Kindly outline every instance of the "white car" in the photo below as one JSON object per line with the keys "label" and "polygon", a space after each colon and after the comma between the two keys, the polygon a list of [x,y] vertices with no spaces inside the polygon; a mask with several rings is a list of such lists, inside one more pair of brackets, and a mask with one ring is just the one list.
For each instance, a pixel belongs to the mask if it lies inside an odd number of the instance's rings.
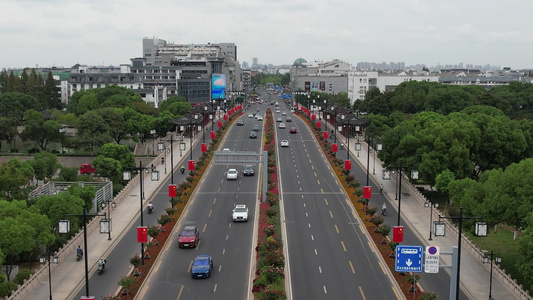
{"label": "white car", "polygon": [[285,123],[280,123],[279,126],[280,130],[281,129],[287,128],[286,127]]}
{"label": "white car", "polygon": [[259,121],[263,121],[263,117],[262,116],[258,116],[257,119]]}
{"label": "white car", "polygon": [[255,116],[253,114],[249,114],[248,116],[249,118],[253,118]]}
{"label": "white car", "polygon": [[289,141],[287,140],[283,140],[280,142],[280,146],[283,147],[289,147]]}
{"label": "white car", "polygon": [[248,219],[248,208],[243,204],[239,204],[234,207],[232,215],[233,221],[242,221],[246,222]]}
{"label": "white car", "polygon": [[280,114],[282,114],[282,116],[286,116],[288,114],[284,111]]}
{"label": "white car", "polygon": [[238,178],[238,171],[235,169],[229,169],[227,172],[227,180],[237,180]]}

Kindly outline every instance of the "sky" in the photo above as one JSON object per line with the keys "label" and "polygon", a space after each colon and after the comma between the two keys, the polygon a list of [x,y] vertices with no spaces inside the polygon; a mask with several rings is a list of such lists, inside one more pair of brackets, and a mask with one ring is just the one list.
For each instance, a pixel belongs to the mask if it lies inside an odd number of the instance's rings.
{"label": "sky", "polygon": [[77,63],[91,66],[129,64],[131,58],[142,57],[142,39],[146,37],[163,39],[171,43],[185,44],[234,43],[237,47],[238,61],[251,63],[255,56],[260,64],[292,64],[296,58],[303,58],[309,62],[338,59],[354,65],[360,62],[403,62],[407,65],[422,64],[428,66],[452,64],[490,65],[515,69],[533,68],[533,27],[530,22],[533,5],[532,0],[447,0],[443,1],[427,0],[238,0],[155,0],[149,1],[127,0],[0,0],[0,69],[27,67],[70,67]]}

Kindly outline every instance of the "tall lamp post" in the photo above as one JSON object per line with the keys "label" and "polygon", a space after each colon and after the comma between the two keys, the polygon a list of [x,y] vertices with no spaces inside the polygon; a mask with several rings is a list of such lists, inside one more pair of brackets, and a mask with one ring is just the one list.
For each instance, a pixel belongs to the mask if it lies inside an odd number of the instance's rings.
{"label": "tall lamp post", "polygon": [[501,263],[502,261],[502,259],[499,254],[494,253],[493,249],[492,251],[491,249],[490,254],[486,255],[482,258],[482,262],[484,263],[488,263],[489,261],[490,260],[490,275],[489,294],[489,300],[494,300],[494,298],[492,298],[492,291],[493,271],[493,261],[495,261],[497,263]]}
{"label": "tall lamp post", "polygon": [[[144,226],[143,219],[143,208],[144,190],[143,183],[144,171],[148,172],[150,170],[152,171],[151,176],[152,181],[159,181],[159,171],[156,171],[149,167],[142,167],[142,161],[139,161],[139,167],[127,168],[123,171],[123,179],[127,181],[131,180],[131,171],[138,171],[140,178],[140,227]],[[144,243],[141,243],[141,265],[144,265]]]}
{"label": "tall lamp post", "polygon": [[[83,206],[83,214],[64,214],[63,217],[67,217],[71,216],[78,217],[82,217],[83,227],[83,235],[85,255],[84,254],[85,270],[85,280],[86,296],[90,296],[89,289],[88,261],[88,257],[87,230],[87,217],[97,216],[101,216],[106,217],[106,215],[94,214],[87,215],[86,206]],[[70,232],[70,221],[64,219],[59,221],[58,232],[61,234]],[[106,218],[107,219],[100,220],[100,233],[107,233],[111,231],[111,220]]]}
{"label": "tall lamp post", "polygon": [[[171,162],[171,183],[173,186],[174,182],[174,172],[173,165],[174,167],[173,160],[173,145],[174,139],[173,141],[174,132],[172,132],[171,136],[170,134],[170,139],[161,139],[159,143],[158,144],[158,150],[159,148],[160,152],[165,151],[165,157],[166,155],[166,148],[164,142],[170,142]],[[172,197],[171,200],[172,208],[174,205],[174,197]],[[166,163],[165,165],[165,175],[166,173]]]}
{"label": "tall lamp post", "polygon": [[374,154],[373,171],[373,175],[377,174],[375,172],[376,153],[377,151],[381,151],[382,149],[382,145],[383,144],[380,143],[376,144],[376,148],[374,150]]}
{"label": "tall lamp post", "polygon": [[427,240],[431,241],[433,240],[432,237],[432,228],[433,220],[432,222],[433,210],[434,208],[438,208],[438,203],[433,204],[432,202],[428,200],[424,203],[424,207],[430,209],[430,222],[429,235],[429,239]]}
{"label": "tall lamp post", "polygon": [[[412,168],[412,166],[402,166],[401,160],[399,166],[392,167],[388,167],[387,166],[387,170],[384,170],[383,175],[383,179],[386,180],[390,180],[390,170],[388,170],[389,169],[397,169],[399,173],[399,184],[398,209],[397,226],[400,226],[401,205],[401,197],[402,177],[402,170],[404,167],[407,168]],[[417,180],[419,175],[417,170],[412,170],[411,173],[411,178],[415,180]]]}
{"label": "tall lamp post", "polygon": [[[53,264],[58,264],[59,262],[59,257],[54,253],[53,257],[50,253],[50,246],[47,246],[47,249],[46,256],[40,257],[40,264],[48,262],[48,266],[49,286],[49,299],[52,300],[52,295],[51,266],[51,262],[55,263]],[[52,231],[54,232],[56,228],[53,228]]]}

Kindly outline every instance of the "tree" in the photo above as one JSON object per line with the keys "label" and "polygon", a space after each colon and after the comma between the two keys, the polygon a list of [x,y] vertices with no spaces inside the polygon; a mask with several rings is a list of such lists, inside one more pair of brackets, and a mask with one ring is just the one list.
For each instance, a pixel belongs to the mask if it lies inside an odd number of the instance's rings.
{"label": "tree", "polygon": [[449,184],[456,179],[454,175],[450,170],[446,169],[439,174],[438,174],[435,180],[435,188],[440,192],[446,195],[448,204],[451,205],[450,198],[450,193]]}
{"label": "tree", "polygon": [[[78,196],[73,195],[69,192],[63,192],[55,195],[43,195],[38,197],[33,205],[44,215],[50,220],[51,224],[58,224],[60,220],[65,218],[64,215],[69,214],[83,214],[83,207],[85,204],[84,200]],[[70,218],[76,218],[74,217],[67,217]]]}
{"label": "tree", "polygon": [[94,167],[98,170],[98,175],[109,178],[113,182],[122,182],[122,165],[118,160],[100,155],[93,160]]}
{"label": "tree", "polygon": [[51,72],[48,72],[47,78],[44,86],[42,95],[41,99],[43,107],[51,109],[54,108],[60,109],[62,106],[61,102],[55,81]]}
{"label": "tree", "polygon": [[115,108],[108,107],[106,108],[98,109],[97,111],[107,125],[109,131],[109,135],[115,140],[118,145],[121,140],[128,136],[128,127],[124,119],[123,115],[122,110]]}
{"label": "tree", "polygon": [[0,166],[0,194],[4,195],[4,199],[10,200],[15,199],[26,199],[27,197],[28,191],[22,188],[30,179],[34,177],[34,170],[31,165],[31,161],[26,161],[23,163],[19,158],[13,158],[6,162],[2,163]]}
{"label": "tree", "polygon": [[524,278],[527,282],[533,282],[533,213],[529,212],[524,222],[526,226],[523,232],[522,236],[519,241],[519,251],[521,255],[519,257],[516,265],[518,269],[521,273]]}
{"label": "tree", "polygon": [[[120,174],[123,168],[131,168],[135,167],[135,160],[134,156],[128,148],[127,146],[123,145],[109,144],[102,146],[99,156],[92,162],[96,165],[101,165],[105,168],[118,168],[112,161],[102,159],[105,158],[110,158],[119,162],[121,168],[117,170]],[[100,174],[100,169],[97,167],[98,170]],[[99,160],[104,160],[102,162]],[[105,167],[108,163],[109,165]]]}
{"label": "tree", "polygon": [[62,125],[56,121],[52,120],[45,120],[41,117],[40,119],[29,121],[28,123],[24,128],[20,135],[21,139],[25,141],[29,140],[35,143],[41,150],[45,150],[47,146],[50,142],[58,142],[62,139],[59,130],[62,126]]}
{"label": "tree", "polygon": [[20,93],[2,93],[0,96],[0,115],[6,117],[12,117],[19,121],[23,121],[25,111],[32,109],[39,111],[41,110],[41,107],[37,100],[34,97]]}
{"label": "tree", "polygon": [[91,151],[94,151],[94,147],[99,147],[113,140],[109,134],[109,126],[99,114],[96,110],[88,112],[81,116],[79,120],[77,130],[78,128],[77,136],[79,141],[81,145],[91,149]]}
{"label": "tree", "polygon": [[68,189],[67,192],[78,198],[82,199],[85,207],[86,207],[86,210],[91,210],[93,207],[93,201],[96,195],[96,191],[94,186],[90,185],[81,186],[77,183],[73,183]]}
{"label": "tree", "polygon": [[34,160],[32,164],[34,168],[36,174],[39,174],[39,180],[43,180],[46,178],[52,178],[57,171],[60,165],[57,160],[57,155],[47,152],[41,152],[34,155]]}

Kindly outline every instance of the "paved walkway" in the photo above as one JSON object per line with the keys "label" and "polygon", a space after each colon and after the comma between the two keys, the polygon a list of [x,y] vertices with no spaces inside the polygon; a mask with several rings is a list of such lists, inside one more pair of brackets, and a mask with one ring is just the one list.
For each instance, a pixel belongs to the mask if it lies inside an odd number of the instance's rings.
{"label": "paved walkway", "polygon": [[[433,241],[428,241],[430,226],[430,219],[429,208],[425,208],[424,203],[420,197],[413,197],[418,191],[409,184],[405,178],[402,181],[401,213],[404,226],[408,226],[411,231],[418,235],[419,239],[425,243],[420,246],[439,246],[441,252],[451,252],[453,246],[457,246],[458,239],[457,234],[453,234],[449,225],[446,229],[446,237],[433,237]],[[460,283],[462,289],[470,299],[488,299],[489,294],[490,264],[482,264],[481,258],[466,249],[470,247],[463,239],[461,257],[461,268]],[[396,177],[391,175],[391,180],[383,180],[383,172],[382,163],[376,155],[375,168],[375,175],[373,164],[373,153],[371,153],[369,169],[370,180],[378,187],[382,182],[384,186],[384,192],[389,201],[397,210],[398,206],[397,195],[396,191],[397,187]],[[492,294],[493,299],[522,299],[517,296],[509,289],[493,273]],[[355,139],[350,139],[350,153],[365,171],[367,167],[368,151],[368,145],[360,139],[361,149],[359,156],[355,150]],[[441,265],[452,265],[451,255],[440,255]],[[337,132],[337,144],[343,143],[346,145],[346,139]],[[434,209],[433,222],[438,218],[438,212]],[[328,131],[334,128],[328,124]],[[439,272],[445,271],[441,268]],[[410,196],[405,196],[407,192]]]}

